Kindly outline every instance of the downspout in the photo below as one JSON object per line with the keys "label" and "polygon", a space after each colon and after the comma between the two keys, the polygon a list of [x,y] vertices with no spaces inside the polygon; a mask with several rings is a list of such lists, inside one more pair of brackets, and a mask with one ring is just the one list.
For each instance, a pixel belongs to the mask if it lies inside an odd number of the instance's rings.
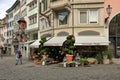
{"label": "downspout", "polygon": [[39,17],[41,16],[39,14],[40,10],[39,12],[40,8],[40,4],[39,6],[40,2],[40,0],[37,0],[38,8],[38,13],[37,14],[39,15],[37,15],[38,27],[38,39],[40,39],[40,24]]}
{"label": "downspout", "polygon": [[55,13],[53,11],[53,27],[52,25],[53,29],[53,35],[52,37],[56,36],[54,34],[55,34],[54,31],[54,23],[55,25],[54,20]]}
{"label": "downspout", "polygon": [[74,0],[72,0],[72,35],[74,35]]}

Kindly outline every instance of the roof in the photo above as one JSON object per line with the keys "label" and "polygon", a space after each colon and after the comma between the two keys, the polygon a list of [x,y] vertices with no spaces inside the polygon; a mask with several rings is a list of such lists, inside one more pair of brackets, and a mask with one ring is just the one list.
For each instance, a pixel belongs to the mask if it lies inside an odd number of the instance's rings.
{"label": "roof", "polygon": [[20,0],[16,0],[14,4],[6,11],[8,13],[14,9],[17,5],[18,4],[20,3]]}

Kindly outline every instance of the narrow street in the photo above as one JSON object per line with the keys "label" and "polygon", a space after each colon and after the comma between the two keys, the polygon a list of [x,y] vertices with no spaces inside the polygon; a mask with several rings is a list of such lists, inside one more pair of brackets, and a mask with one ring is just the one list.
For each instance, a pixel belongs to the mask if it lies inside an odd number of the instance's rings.
{"label": "narrow street", "polygon": [[91,65],[91,67],[85,67],[81,66],[76,68],[77,67],[65,68],[57,66],[60,64],[49,65],[47,66],[36,65],[31,61],[26,60],[28,59],[23,59],[23,64],[21,65],[15,65],[15,56],[8,56],[10,57],[5,57],[2,59],[0,59],[0,80],[120,80],[120,65],[110,64],[112,65]]}

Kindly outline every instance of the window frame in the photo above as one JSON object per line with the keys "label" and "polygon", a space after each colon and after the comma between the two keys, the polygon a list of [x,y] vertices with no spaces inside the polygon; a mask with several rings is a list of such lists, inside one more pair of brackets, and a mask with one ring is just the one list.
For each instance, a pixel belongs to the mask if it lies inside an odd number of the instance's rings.
{"label": "window frame", "polygon": [[[89,18],[90,19],[90,16],[91,18],[90,12],[92,11],[96,11],[97,15],[97,19],[96,22],[92,22],[91,23],[89,19],[89,23],[90,24],[97,24],[98,23],[98,19],[99,15],[98,14],[98,10],[96,9],[89,9]],[[96,16],[95,15],[95,17],[96,17]]]}
{"label": "window frame", "polygon": [[[65,11],[61,11],[63,12],[60,12],[57,14],[58,20],[58,25],[60,26],[69,24],[68,23],[69,18],[68,20],[69,17],[69,12]],[[67,12],[67,17],[66,21],[67,19],[66,23],[60,24],[59,14],[61,13],[65,13],[64,12]]]}
{"label": "window frame", "polygon": [[[98,9],[80,9],[79,12],[79,24],[98,24],[99,22],[99,18]],[[90,11],[94,11],[93,10],[97,12],[97,18],[96,22],[92,22],[94,23],[90,22]],[[86,23],[81,23],[80,14],[80,12],[85,12],[86,11],[87,20]]]}

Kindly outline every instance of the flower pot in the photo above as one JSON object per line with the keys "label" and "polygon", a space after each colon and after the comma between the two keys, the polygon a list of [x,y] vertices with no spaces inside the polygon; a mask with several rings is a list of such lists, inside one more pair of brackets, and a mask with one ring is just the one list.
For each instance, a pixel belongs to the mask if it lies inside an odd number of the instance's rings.
{"label": "flower pot", "polygon": [[36,64],[39,65],[42,63],[40,61],[36,61]]}
{"label": "flower pot", "polygon": [[103,64],[110,64],[110,60],[108,59],[103,59]]}
{"label": "flower pot", "polygon": [[48,55],[42,55],[43,60],[46,60],[48,57]]}
{"label": "flower pot", "polygon": [[66,54],[66,56],[67,62],[71,62],[73,59],[73,55]]}

